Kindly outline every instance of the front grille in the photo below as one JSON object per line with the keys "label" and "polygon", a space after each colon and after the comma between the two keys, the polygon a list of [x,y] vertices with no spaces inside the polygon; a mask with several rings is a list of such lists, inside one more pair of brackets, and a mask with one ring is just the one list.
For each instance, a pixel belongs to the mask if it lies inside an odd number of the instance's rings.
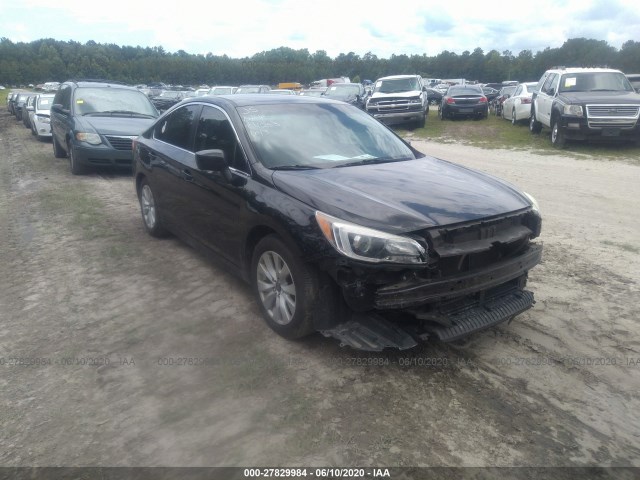
{"label": "front grille", "polygon": [[135,136],[105,136],[106,138],[114,149],[122,151],[132,151],[132,140],[136,138]]}
{"label": "front grille", "polygon": [[586,109],[589,128],[608,128],[631,129],[635,127],[640,113],[640,105],[587,105]]}
{"label": "front grille", "polygon": [[411,104],[408,99],[387,99],[378,101],[373,108],[378,110],[379,113],[398,113],[415,110],[419,111],[421,108],[421,103],[415,103]]}
{"label": "front grille", "polygon": [[450,276],[481,269],[509,258],[515,257],[526,251],[530,240],[539,234],[540,227],[539,217],[527,212],[497,219],[470,223],[451,228],[440,228],[432,229],[426,233],[427,239],[431,246],[429,250],[441,277],[446,278]]}
{"label": "front grille", "polygon": [[606,117],[629,118],[636,118],[637,120],[640,110],[640,106],[630,105],[587,105],[586,108],[588,117]]}

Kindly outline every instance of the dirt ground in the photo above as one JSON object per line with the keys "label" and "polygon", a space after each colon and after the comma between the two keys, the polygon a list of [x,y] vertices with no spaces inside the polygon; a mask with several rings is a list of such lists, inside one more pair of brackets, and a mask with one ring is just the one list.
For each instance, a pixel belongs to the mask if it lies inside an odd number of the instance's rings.
{"label": "dirt ground", "polygon": [[246,285],[175,239],[155,240],[144,233],[130,174],[106,171],[73,178],[67,161],[53,158],[51,142],[37,142],[21,124],[2,111],[0,125],[0,466],[249,466],[254,465],[365,466],[640,466],[640,195],[640,167],[631,163],[503,150],[483,150],[468,146],[415,141],[412,145],[428,154],[467,165],[509,180],[538,198],[543,215],[544,262],[530,273],[530,285],[538,304],[514,321],[453,344],[428,343],[410,351],[368,354],[351,351],[319,335],[295,343],[279,338],[267,328]]}

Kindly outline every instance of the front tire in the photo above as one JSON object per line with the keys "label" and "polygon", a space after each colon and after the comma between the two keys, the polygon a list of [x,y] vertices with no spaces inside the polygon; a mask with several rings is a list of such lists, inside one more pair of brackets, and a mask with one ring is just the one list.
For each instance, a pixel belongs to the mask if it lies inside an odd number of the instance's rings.
{"label": "front tire", "polygon": [[554,120],[552,127],[551,136],[551,141],[553,146],[557,148],[562,149],[565,145],[566,141],[564,132],[559,125],[559,121]]}
{"label": "front tire", "polygon": [[535,113],[535,111],[532,106],[531,114],[529,120],[529,127],[530,133],[534,134],[538,134],[541,132],[542,128],[542,124],[536,120]]}
{"label": "front tire", "polygon": [[73,145],[68,144],[68,149],[70,165],[70,170],[73,175],[82,175],[86,173],[86,167],[78,161],[77,154]]}
{"label": "front tire", "polygon": [[[336,300],[331,287],[328,282],[314,266],[306,263],[291,251],[277,235],[269,235],[260,240],[254,249],[251,268],[252,284],[257,301],[267,325],[282,337],[289,339],[297,339],[315,332],[315,318],[336,311]],[[329,296],[321,294],[329,291]]]}
{"label": "front tire", "polygon": [[55,158],[65,158],[68,156],[67,155],[61,147],[57,140],[56,139],[55,135],[52,136],[53,149],[53,153]]}

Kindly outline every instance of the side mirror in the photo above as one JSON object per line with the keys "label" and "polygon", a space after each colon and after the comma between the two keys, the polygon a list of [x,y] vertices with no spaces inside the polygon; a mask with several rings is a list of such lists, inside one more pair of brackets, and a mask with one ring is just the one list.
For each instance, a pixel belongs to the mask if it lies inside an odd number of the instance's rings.
{"label": "side mirror", "polygon": [[210,150],[203,150],[196,152],[195,157],[198,169],[205,171],[213,171],[220,172],[229,167],[223,151],[219,149],[212,149]]}
{"label": "side mirror", "polygon": [[68,115],[69,114],[69,110],[64,109],[62,104],[53,104],[51,107],[51,111],[57,113]]}

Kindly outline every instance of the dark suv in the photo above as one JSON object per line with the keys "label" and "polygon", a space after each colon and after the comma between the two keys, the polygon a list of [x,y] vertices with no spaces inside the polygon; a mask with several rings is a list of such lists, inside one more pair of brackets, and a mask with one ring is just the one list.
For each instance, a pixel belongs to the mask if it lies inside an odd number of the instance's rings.
{"label": "dark suv", "polygon": [[543,126],[551,129],[551,140],[553,145],[559,148],[563,147],[566,139],[585,140],[589,138],[628,139],[640,142],[640,125],[638,121],[640,114],[640,95],[635,92],[629,81],[621,71],[601,68],[568,68],[560,67],[546,71],[540,80],[533,94],[531,112],[529,123],[530,131],[535,134],[540,133]]}
{"label": "dark suv", "polygon": [[68,81],[63,84],[55,95],[51,109],[51,126],[54,157],[59,158],[69,157],[71,172],[75,175],[84,173],[88,166],[116,166],[130,167],[132,163],[132,140],[151,125],[158,116],[158,112],[146,95],[135,88],[115,83],[90,81]]}

